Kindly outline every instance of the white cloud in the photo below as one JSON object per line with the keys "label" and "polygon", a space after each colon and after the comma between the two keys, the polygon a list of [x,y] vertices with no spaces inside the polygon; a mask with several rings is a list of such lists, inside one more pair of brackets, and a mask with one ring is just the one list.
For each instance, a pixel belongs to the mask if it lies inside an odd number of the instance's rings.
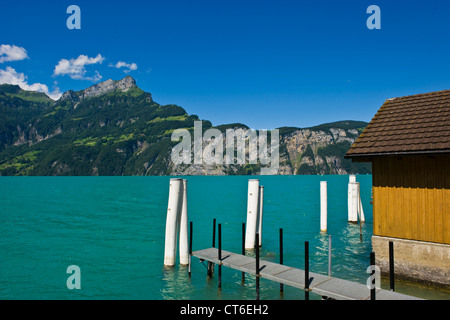
{"label": "white cloud", "polygon": [[56,100],[60,98],[62,94],[59,90],[59,88],[55,88],[52,92],[49,92],[47,85],[39,83],[28,84],[27,78],[23,73],[19,73],[14,69],[7,66],[5,70],[0,69],[0,83],[4,83],[16,85],[19,85],[20,88],[24,90],[33,91],[43,92],[47,94],[51,99]]}
{"label": "white cloud", "polygon": [[17,61],[27,59],[29,58],[27,54],[27,52],[23,47],[19,47],[14,45],[8,45],[2,44],[0,47],[0,63],[6,62],[9,61]]}
{"label": "white cloud", "polygon": [[80,55],[78,58],[69,60],[65,59],[61,59],[55,67],[53,75],[69,75],[72,79],[81,80],[90,80],[94,82],[99,80],[103,77],[96,71],[94,76],[86,77],[86,70],[85,66],[88,65],[100,63],[101,64],[105,59],[100,53],[95,57],[91,58],[85,55]]}
{"label": "white cloud", "polygon": [[95,75],[90,77],[86,77],[83,79],[89,80],[93,82],[97,82],[101,80],[102,78],[102,77],[97,70],[96,72],[95,70]]}
{"label": "white cloud", "polygon": [[121,61],[120,61],[115,64],[116,65],[111,64],[108,66],[113,67],[114,67],[118,69],[123,68],[125,69],[123,70],[125,73],[129,73],[131,71],[137,70],[137,64],[135,63],[128,63]]}

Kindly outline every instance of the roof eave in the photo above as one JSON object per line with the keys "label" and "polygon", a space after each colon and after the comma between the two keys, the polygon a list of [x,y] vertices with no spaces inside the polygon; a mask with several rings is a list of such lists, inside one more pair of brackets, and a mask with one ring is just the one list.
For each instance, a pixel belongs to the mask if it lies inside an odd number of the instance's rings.
{"label": "roof eave", "polygon": [[347,159],[367,158],[385,156],[394,156],[415,155],[424,155],[445,154],[450,154],[450,149],[443,149],[441,150],[431,150],[409,151],[386,152],[370,153],[357,153],[347,154],[343,157]]}

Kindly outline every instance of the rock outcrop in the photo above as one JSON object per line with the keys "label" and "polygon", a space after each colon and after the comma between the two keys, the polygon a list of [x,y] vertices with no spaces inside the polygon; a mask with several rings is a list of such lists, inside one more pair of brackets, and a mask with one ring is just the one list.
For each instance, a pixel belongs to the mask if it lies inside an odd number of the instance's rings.
{"label": "rock outcrop", "polygon": [[132,88],[136,87],[136,81],[130,75],[120,80],[115,81],[110,79],[100,83],[96,84],[85,89],[77,92],[70,90],[66,92],[61,96],[60,100],[69,100],[75,103],[78,103],[83,100],[88,98],[95,97],[112,92],[118,90],[122,92],[126,92]]}
{"label": "rock outcrop", "polygon": [[[367,123],[356,121],[343,121],[307,128],[279,127],[279,144],[278,155],[265,157],[266,151],[260,148],[257,156],[249,151],[249,144],[252,151],[266,139],[267,146],[271,144],[273,134],[259,131],[256,144],[254,134],[244,123],[225,124],[215,127],[207,120],[201,120],[204,131],[211,129],[221,138],[223,158],[198,164],[193,161],[175,165],[171,158],[173,148],[177,143],[171,140],[172,133],[178,129],[184,129],[190,134],[201,119],[196,115],[189,115],[182,107],[174,105],[161,105],[152,100],[151,94],[140,89],[132,77],[128,76],[118,81],[108,80],[79,91],[68,90],[57,102],[38,94],[8,85],[0,85],[0,111],[6,121],[0,121],[0,175],[247,175],[270,174],[286,175],[299,174],[330,174],[371,173],[370,163],[354,163],[343,157]],[[216,141],[209,137],[201,148],[206,159],[216,159]],[[233,148],[227,148],[227,129],[236,134],[229,142],[236,141],[231,162],[226,151]],[[251,145],[247,139],[253,139]]]}
{"label": "rock outcrop", "polygon": [[[345,153],[358,136],[364,127],[357,128],[353,128],[365,123],[350,121],[344,121],[305,129],[293,128],[287,133],[280,132],[279,164],[277,174],[281,175],[304,174],[339,174],[362,173],[370,173],[371,169],[367,164],[356,164],[344,158]],[[260,174],[262,167],[267,167],[258,162],[256,165],[249,165],[249,160],[248,147],[245,156],[246,160],[244,165],[231,164],[233,165],[221,164],[210,165],[204,164],[196,164],[171,166],[170,170],[170,174],[175,175],[214,175],[237,174]],[[223,145],[225,151],[226,141],[226,137],[225,132],[222,132]],[[203,150],[207,149],[210,144],[203,142]],[[242,130],[244,136],[248,129],[243,127],[237,130]]]}

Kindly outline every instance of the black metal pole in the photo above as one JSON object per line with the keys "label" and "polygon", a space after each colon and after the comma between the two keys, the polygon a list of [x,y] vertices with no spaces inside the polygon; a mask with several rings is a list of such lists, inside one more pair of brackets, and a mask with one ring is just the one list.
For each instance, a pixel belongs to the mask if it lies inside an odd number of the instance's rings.
{"label": "black metal pole", "polygon": [[221,289],[221,267],[222,253],[221,228],[221,224],[218,224],[218,258],[219,262],[218,269],[218,288]]}
{"label": "black metal pole", "polygon": [[259,247],[259,233],[256,233],[255,237],[255,241],[256,259],[256,300],[259,300],[260,293],[259,286],[259,272],[260,266]]}
{"label": "black metal pole", "polygon": [[390,282],[390,289],[391,291],[395,291],[394,278],[394,248],[393,241],[389,241],[389,264]]}
{"label": "black metal pole", "polygon": [[[245,255],[245,223],[242,223],[242,255]],[[242,272],[242,276],[241,277],[243,285],[245,282],[245,272]]]}
{"label": "black metal pole", "polygon": [[332,277],[331,276],[331,268],[332,254],[331,256],[332,250],[332,237],[333,236],[329,235],[328,248],[328,276]]}
{"label": "black metal pole", "polygon": [[[213,222],[213,226],[212,243],[212,247],[215,248],[216,230],[216,220],[214,217]],[[207,265],[207,274],[208,276],[212,276],[213,275],[214,265],[212,262],[208,262]]]}
{"label": "black metal pole", "polygon": [[307,241],[305,241],[305,300],[309,300],[309,242]]}
{"label": "black metal pole", "polygon": [[[375,294],[376,295],[375,281],[375,277],[373,277],[371,290],[370,291],[370,299],[372,300],[376,300]],[[370,265],[371,265],[373,269],[371,275],[375,275],[375,253],[372,251],[370,254]]]}
{"label": "black metal pole", "polygon": [[215,248],[215,244],[216,232],[216,220],[214,217],[213,222],[213,232],[212,243],[212,247]]}
{"label": "black metal pole", "polygon": [[[279,236],[280,254],[280,264],[283,265],[283,230],[281,227],[279,230]],[[284,287],[282,283],[280,285],[280,293],[283,293],[284,291]]]}
{"label": "black metal pole", "polygon": [[190,221],[190,225],[189,244],[189,271],[188,273],[190,277],[191,275],[191,268],[192,252],[192,248],[193,230],[193,223],[194,222]]}

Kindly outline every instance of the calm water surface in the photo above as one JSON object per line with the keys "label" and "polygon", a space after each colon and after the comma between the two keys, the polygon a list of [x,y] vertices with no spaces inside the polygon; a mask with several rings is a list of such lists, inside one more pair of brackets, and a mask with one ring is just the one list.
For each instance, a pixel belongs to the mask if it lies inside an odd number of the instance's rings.
{"label": "calm water surface", "polygon": [[[0,177],[0,299],[153,299],[255,299],[254,279],[248,275],[245,285],[241,285],[241,273],[227,268],[222,271],[222,291],[217,291],[217,276],[207,279],[205,266],[193,257],[192,278],[188,277],[187,268],[178,265],[172,268],[164,268],[163,263],[165,225],[170,177]],[[370,203],[371,175],[356,176],[361,185],[362,199],[366,222],[362,226],[362,243],[360,239],[360,226],[347,223],[347,190],[348,176],[260,176],[260,184],[264,186],[264,209],[261,258],[278,262],[278,243],[279,227],[284,229],[284,264],[304,268],[303,245],[307,239],[310,244],[310,271],[326,274],[328,269],[328,235],[332,236],[333,261],[332,272],[334,276],[365,283],[368,275],[365,271],[369,264],[370,240],[372,233],[372,208]],[[241,228],[246,219],[246,199],[248,176],[195,177],[188,177],[188,201],[189,219],[194,225],[193,250],[211,247],[213,218],[222,223],[223,249],[236,252],[241,251]],[[279,296],[279,284],[262,278],[260,299],[304,299],[301,290],[285,286],[284,297]],[[431,299],[450,299],[449,292],[406,283],[397,282],[396,291]],[[320,233],[320,180],[328,181],[328,233]],[[81,271],[81,290],[69,290],[65,284],[69,275],[66,271],[69,265],[78,265]],[[382,282],[382,288],[388,288],[388,282]]]}

